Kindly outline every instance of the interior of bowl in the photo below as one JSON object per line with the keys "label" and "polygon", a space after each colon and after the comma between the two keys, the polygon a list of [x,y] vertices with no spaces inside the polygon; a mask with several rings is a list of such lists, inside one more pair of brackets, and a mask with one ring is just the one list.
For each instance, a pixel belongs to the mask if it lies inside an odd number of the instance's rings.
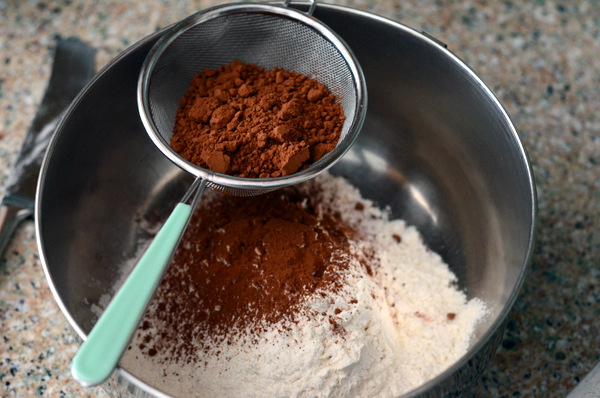
{"label": "interior of bowl", "polygon": [[[408,28],[376,16],[342,7],[319,5],[314,15],[333,28],[351,47],[363,68],[368,88],[369,105],[363,129],[355,145],[333,169],[331,173],[345,176],[369,198],[419,229],[429,247],[439,253],[457,275],[468,296],[483,298],[491,311],[478,328],[469,353],[454,367],[415,393],[427,393],[444,384],[456,385],[456,375],[461,368],[472,367],[468,362],[481,350],[494,351],[489,342],[498,331],[519,290],[532,247],[535,216],[535,197],[531,173],[526,154],[510,121],[494,96],[472,71],[440,45]],[[97,318],[97,308],[102,306],[113,285],[148,239],[148,228],[140,227],[140,220],[155,220],[158,226],[194,179],[167,161],[148,138],[138,116],[136,98],[137,77],[145,57],[159,33],[136,44],[116,59],[95,78],[69,110],[52,143],[41,174],[36,212],[36,224],[42,260],[52,289],[61,308],[78,334],[85,337]],[[129,375],[129,380],[143,388],[148,387]]]}

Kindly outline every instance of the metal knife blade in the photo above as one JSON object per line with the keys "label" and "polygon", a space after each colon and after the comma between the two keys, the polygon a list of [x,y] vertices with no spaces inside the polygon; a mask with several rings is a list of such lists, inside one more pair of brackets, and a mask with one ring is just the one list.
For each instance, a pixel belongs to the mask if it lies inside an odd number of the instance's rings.
{"label": "metal knife blade", "polygon": [[79,92],[95,73],[95,50],[87,44],[76,38],[59,39],[54,50],[54,57],[50,79],[40,106],[27,133],[20,152],[16,159],[14,166],[8,178],[0,208],[0,256],[2,255],[17,225],[25,219],[33,215],[36,186],[42,161],[49,142],[64,111]]}

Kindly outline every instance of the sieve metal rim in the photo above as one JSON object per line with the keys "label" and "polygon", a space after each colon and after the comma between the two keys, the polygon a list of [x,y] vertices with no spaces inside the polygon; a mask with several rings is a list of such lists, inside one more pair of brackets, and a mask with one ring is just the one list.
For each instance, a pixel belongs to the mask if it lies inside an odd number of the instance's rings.
{"label": "sieve metal rim", "polygon": [[[271,4],[238,2],[215,6],[195,13],[173,25],[150,50],[142,66],[138,80],[137,95],[138,108],[142,122],[148,135],[161,152],[176,165],[196,177],[206,180],[211,187],[226,187],[236,190],[267,191],[303,182],[328,169],[347,152],[356,139],[366,116],[367,95],[366,84],[363,72],[355,56],[343,39],[323,23],[311,15],[289,7]],[[331,152],[305,169],[287,176],[267,178],[246,178],[217,173],[191,163],[175,152],[162,136],[151,115],[149,99],[149,79],[160,57],[173,41],[195,25],[217,18],[238,13],[262,13],[273,14],[280,17],[294,19],[312,28],[332,43],[342,56],[352,74],[355,87],[356,110],[346,135]],[[311,8],[316,4],[312,1]]]}

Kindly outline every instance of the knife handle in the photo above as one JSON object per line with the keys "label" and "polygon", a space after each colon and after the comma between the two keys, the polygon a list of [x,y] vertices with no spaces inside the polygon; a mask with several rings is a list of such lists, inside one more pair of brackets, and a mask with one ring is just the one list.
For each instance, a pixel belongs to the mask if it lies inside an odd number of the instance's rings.
{"label": "knife handle", "polygon": [[2,257],[7,246],[11,239],[13,232],[20,223],[27,218],[33,215],[33,209],[14,205],[3,199],[0,208],[0,257]]}

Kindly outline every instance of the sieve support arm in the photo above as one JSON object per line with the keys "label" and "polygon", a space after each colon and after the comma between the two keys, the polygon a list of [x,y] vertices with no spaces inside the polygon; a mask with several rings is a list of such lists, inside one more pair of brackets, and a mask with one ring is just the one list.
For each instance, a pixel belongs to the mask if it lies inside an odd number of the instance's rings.
{"label": "sieve support arm", "polygon": [[[316,7],[316,0],[309,0],[309,8],[307,12],[305,13],[309,16],[312,16]],[[284,5],[285,7],[289,7],[291,3],[291,0],[285,0]]]}
{"label": "sieve support arm", "polygon": [[74,357],[71,370],[75,379],[84,386],[92,386],[100,384],[109,378],[127,347],[147,308],[170,262],[174,252],[179,243],[195,207],[206,185],[206,181],[199,178],[194,181],[182,201],[175,208],[139,261],[123,285],[114,297]]}

